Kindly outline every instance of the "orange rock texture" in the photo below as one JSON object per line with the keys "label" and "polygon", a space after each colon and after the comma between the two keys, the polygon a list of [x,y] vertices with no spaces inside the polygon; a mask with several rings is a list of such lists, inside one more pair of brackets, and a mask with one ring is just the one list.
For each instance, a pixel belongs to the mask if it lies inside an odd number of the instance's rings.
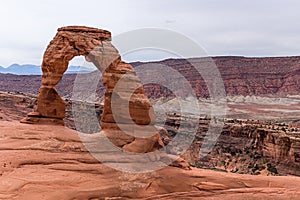
{"label": "orange rock texture", "polygon": [[[105,156],[106,163],[101,163],[92,156],[81,141],[77,132],[62,126],[44,125],[31,125],[12,122],[0,121],[0,172],[0,199],[18,200],[22,199],[37,200],[54,200],[61,199],[65,200],[84,199],[140,199],[155,200],[159,199],[168,200],[178,199],[201,200],[217,200],[221,199],[230,200],[250,199],[255,200],[300,200],[300,178],[291,176],[256,176],[219,172],[194,168],[187,170],[169,166],[149,173],[126,173],[109,168],[108,163],[115,163],[126,166],[130,163],[119,163],[119,158],[107,151],[96,152]],[[84,137],[92,143],[96,143],[93,134],[85,134]],[[145,168],[152,163],[132,163],[137,167]]]}
{"label": "orange rock texture", "polygon": [[[152,151],[155,147],[162,144],[159,135],[154,127],[155,118],[152,106],[146,95],[140,80],[135,73],[133,67],[129,64],[123,62],[117,50],[111,43],[111,32],[95,28],[77,26],[59,27],[57,34],[48,46],[44,54],[42,66],[43,75],[38,97],[38,105],[36,110],[28,115],[22,122],[27,123],[58,124],[63,125],[63,119],[65,116],[65,103],[56,90],[56,86],[67,69],[70,61],[76,56],[84,56],[87,61],[93,63],[102,73],[103,84],[106,86],[104,108],[100,124],[104,134],[116,145],[129,151],[141,153]],[[147,137],[138,134],[146,133]]]}

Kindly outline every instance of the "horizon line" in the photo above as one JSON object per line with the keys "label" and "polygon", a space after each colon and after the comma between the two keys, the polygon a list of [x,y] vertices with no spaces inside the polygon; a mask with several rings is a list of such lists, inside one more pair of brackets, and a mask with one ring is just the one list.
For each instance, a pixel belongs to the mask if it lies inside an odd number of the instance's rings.
{"label": "horizon line", "polygon": [[[300,57],[300,55],[278,55],[270,56],[272,55],[260,56],[254,56],[236,55],[208,55],[208,56],[190,57],[185,58],[179,57],[168,57],[158,60],[147,60],[149,61],[142,60],[138,60],[126,61],[124,62],[130,63],[134,63],[143,62],[141,63],[148,62],[157,62],[169,60],[175,59],[173,60],[188,59],[207,58],[227,58],[225,57],[232,58],[244,58],[255,59],[260,58],[258,59],[269,58],[295,58]],[[26,63],[22,64],[18,63],[14,63],[4,67],[5,66],[0,65],[0,67],[4,68],[8,68],[14,65],[18,65],[20,66],[27,65],[31,65],[39,67],[41,67],[41,64]],[[76,65],[73,64],[68,66],[84,67],[85,66],[80,65]],[[85,67],[87,68],[89,68],[90,67]]]}

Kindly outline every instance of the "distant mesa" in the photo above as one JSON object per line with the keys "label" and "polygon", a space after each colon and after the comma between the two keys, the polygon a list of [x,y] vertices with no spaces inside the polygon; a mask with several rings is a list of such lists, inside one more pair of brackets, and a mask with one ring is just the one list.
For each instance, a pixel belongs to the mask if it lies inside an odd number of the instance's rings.
{"label": "distant mesa", "polygon": [[[34,65],[30,64],[21,65],[17,64],[13,64],[6,68],[2,67],[0,67],[0,73],[5,74],[25,75],[42,75],[42,71],[41,66]],[[91,72],[95,69],[79,66],[69,66],[66,72],[64,73],[82,73]]]}
{"label": "distant mesa", "polygon": [[[286,57],[277,57],[255,58],[243,57],[224,56],[220,57],[212,57],[212,58],[219,70],[223,80],[227,96],[250,96],[285,97],[288,95],[298,95],[300,92],[299,82],[300,78],[300,56]],[[192,59],[169,59],[161,61],[149,62],[138,62],[130,63],[135,69],[135,67],[157,64],[169,67],[183,74],[191,84],[198,98],[209,98],[209,93],[207,87],[207,83],[196,73],[192,63],[201,63],[204,58],[194,58]],[[37,94],[41,77],[40,75],[32,76],[19,76],[11,74],[2,74],[0,71],[0,91],[10,91]],[[73,83],[77,76],[77,72],[66,74],[73,66],[69,66],[63,78],[57,86],[60,96],[69,97],[73,90]],[[145,91],[149,98],[156,99],[163,97],[168,98],[173,94],[156,84],[148,84],[144,86]],[[103,98],[104,88],[100,80],[97,90],[102,92],[96,94]],[[153,71],[153,77],[158,76],[160,72]],[[172,91],[176,93],[181,91]],[[176,77],[172,77],[174,80]]]}

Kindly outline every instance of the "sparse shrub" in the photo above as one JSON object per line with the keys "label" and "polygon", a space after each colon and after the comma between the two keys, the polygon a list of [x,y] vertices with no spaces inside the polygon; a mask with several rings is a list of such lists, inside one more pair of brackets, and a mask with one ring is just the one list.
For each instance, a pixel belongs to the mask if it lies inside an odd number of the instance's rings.
{"label": "sparse shrub", "polygon": [[277,174],[278,174],[278,172],[275,166],[271,166],[273,165],[269,163],[267,165],[267,170],[272,173]]}
{"label": "sparse shrub", "polygon": [[252,174],[254,175],[258,175],[262,174],[258,171],[257,171]]}
{"label": "sparse shrub", "polygon": [[203,168],[203,165],[200,163],[196,163],[194,166],[194,167],[199,168]]}
{"label": "sparse shrub", "polygon": [[233,173],[237,173],[239,169],[236,167],[230,171]]}
{"label": "sparse shrub", "polygon": [[31,105],[27,106],[27,108],[33,109],[34,107],[34,105]]}
{"label": "sparse shrub", "polygon": [[279,123],[278,126],[286,126],[286,124],[284,123]]}

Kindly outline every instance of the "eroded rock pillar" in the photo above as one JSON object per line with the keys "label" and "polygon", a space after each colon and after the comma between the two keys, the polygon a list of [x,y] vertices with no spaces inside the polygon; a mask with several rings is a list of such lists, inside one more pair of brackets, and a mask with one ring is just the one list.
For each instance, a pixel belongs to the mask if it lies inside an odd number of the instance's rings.
{"label": "eroded rock pillar", "polygon": [[[92,51],[87,59],[94,63],[102,73],[103,83],[106,89],[104,101],[104,107],[101,120],[101,124],[102,132],[117,146],[129,151],[139,152],[142,153],[151,151],[158,146],[162,145],[159,135],[154,125],[155,123],[155,115],[151,104],[145,92],[140,80],[134,71],[133,67],[129,64],[122,61],[118,52],[110,42],[104,41],[102,45],[102,49],[98,51]],[[148,133],[149,137],[138,138],[141,133]]]}

